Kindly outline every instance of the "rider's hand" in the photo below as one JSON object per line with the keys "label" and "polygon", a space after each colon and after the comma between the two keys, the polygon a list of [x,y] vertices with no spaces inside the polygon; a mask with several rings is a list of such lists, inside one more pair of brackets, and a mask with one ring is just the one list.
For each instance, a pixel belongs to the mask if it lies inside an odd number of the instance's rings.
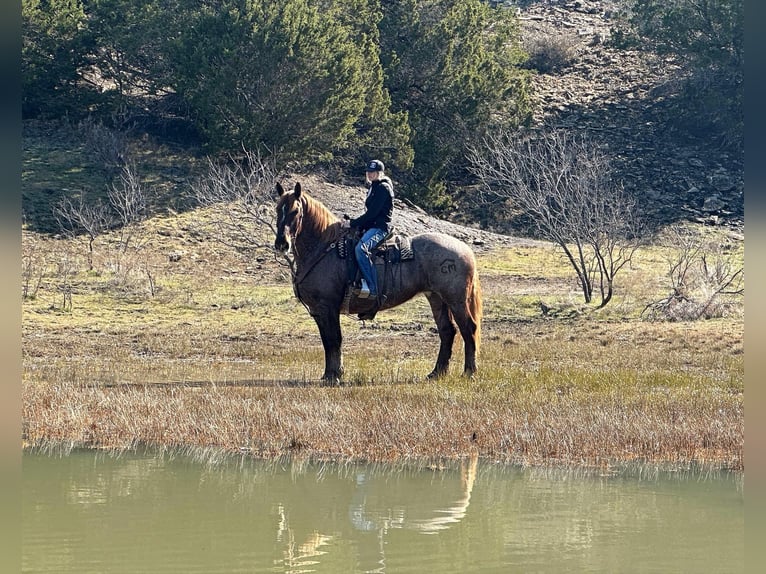
{"label": "rider's hand", "polygon": [[341,227],[344,228],[350,228],[350,220],[346,219],[345,219],[341,221]]}

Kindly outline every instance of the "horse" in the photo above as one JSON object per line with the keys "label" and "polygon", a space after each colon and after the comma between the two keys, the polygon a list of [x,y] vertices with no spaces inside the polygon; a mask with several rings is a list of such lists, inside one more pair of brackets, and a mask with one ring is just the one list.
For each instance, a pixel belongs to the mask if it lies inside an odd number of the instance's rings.
{"label": "horse", "polygon": [[[440,340],[440,347],[435,366],[427,378],[439,378],[448,372],[455,337],[458,329],[464,342],[464,376],[473,377],[477,371],[477,356],[480,343],[482,314],[482,296],[475,255],[466,243],[445,233],[425,233],[411,236],[412,259],[395,263],[398,268],[387,280],[378,280],[383,297],[378,300],[348,297],[349,282],[347,263],[338,253],[336,246],[349,231],[341,226],[341,221],[322,202],[306,193],[298,181],[289,193],[278,181],[276,185],[276,225],[275,252],[292,256],[292,282],[295,295],[304,305],[317,324],[325,354],[325,365],[322,381],[339,384],[343,377],[342,336],[340,321],[341,311],[361,316],[397,306],[423,292],[429,302]],[[376,263],[376,272],[381,276],[383,265]]]}

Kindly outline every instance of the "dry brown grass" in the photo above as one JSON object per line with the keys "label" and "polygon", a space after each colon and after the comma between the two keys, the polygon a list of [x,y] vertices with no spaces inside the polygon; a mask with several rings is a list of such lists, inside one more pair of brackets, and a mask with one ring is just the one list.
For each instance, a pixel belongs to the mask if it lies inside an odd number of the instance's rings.
{"label": "dry brown grass", "polygon": [[467,456],[474,453],[490,459],[525,464],[596,464],[614,461],[706,462],[730,468],[742,468],[743,419],[741,393],[735,390],[697,388],[693,385],[648,389],[640,381],[605,383],[607,390],[582,388],[567,375],[549,378],[541,387],[528,376],[518,384],[479,383],[473,386],[457,380],[439,383],[387,383],[331,388],[301,383],[263,383],[223,385],[148,385],[87,386],[71,383],[24,385],[24,435],[28,445],[43,445],[50,442],[118,449],[141,445],[212,447],[264,457],[275,457],[294,453],[333,459],[392,460]]}

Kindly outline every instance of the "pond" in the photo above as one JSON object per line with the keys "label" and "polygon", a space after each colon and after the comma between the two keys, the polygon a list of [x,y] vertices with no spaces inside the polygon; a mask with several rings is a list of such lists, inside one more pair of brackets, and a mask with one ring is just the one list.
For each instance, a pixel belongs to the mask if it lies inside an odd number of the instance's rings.
{"label": "pond", "polygon": [[75,450],[65,455],[25,452],[23,456],[22,565],[23,572],[89,573],[124,572],[275,572],[279,573],[428,572],[738,572],[744,570],[744,491],[742,475],[718,471],[674,470],[643,466],[596,470],[528,469],[468,460],[438,467],[316,463],[296,461],[267,462],[232,458],[217,461],[192,455],[145,452],[114,454]]}

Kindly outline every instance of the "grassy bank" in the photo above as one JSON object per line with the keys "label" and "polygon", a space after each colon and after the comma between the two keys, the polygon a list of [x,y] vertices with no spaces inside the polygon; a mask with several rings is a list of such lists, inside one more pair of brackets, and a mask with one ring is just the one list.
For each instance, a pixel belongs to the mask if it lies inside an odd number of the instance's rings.
{"label": "grassy bank", "polygon": [[[565,263],[551,248],[529,246],[484,251],[479,255],[486,310],[478,377],[470,382],[458,376],[463,357],[458,339],[452,374],[437,382],[421,380],[435,362],[439,341],[424,297],[380,315],[373,324],[343,317],[346,385],[337,389],[319,386],[324,359],[318,333],[306,311],[292,296],[287,271],[268,252],[243,257],[193,230],[200,212],[152,218],[141,227],[139,247],[120,251],[116,235],[98,237],[90,266],[83,240],[52,239],[24,231],[26,297],[23,302],[23,442],[28,447],[57,444],[123,449],[141,444],[211,448],[268,457],[293,454],[334,459],[399,460],[473,455],[521,464],[592,465],[615,461],[698,462],[743,470],[744,414],[743,310],[734,306],[717,318],[690,322],[647,322],[639,316],[644,306],[668,293],[661,247],[644,248],[621,277],[616,299],[601,312],[581,309],[579,294]],[[734,255],[740,258],[745,244],[734,242]],[[554,310],[543,315],[540,303]]]}

